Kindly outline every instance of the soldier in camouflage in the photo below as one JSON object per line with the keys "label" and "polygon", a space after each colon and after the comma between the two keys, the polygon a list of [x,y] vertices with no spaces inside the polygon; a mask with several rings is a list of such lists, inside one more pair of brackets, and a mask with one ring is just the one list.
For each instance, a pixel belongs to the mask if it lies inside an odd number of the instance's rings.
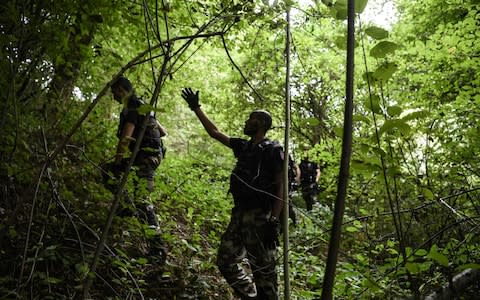
{"label": "soldier in camouflage", "polygon": [[[232,138],[221,132],[200,108],[198,92],[193,92],[189,87],[182,91],[182,96],[199,119],[209,135],[231,149],[237,159],[237,163],[230,177],[230,188],[234,201],[230,222],[225,232],[222,236],[217,257],[217,265],[220,271],[237,295],[243,299],[256,299],[269,300],[278,299],[278,289],[276,267],[276,249],[278,245],[279,223],[279,218],[283,208],[283,149],[278,143],[265,138],[266,131],[271,127],[272,121],[270,114],[262,110],[253,111],[245,123],[244,132],[251,139]],[[252,273],[246,272],[249,268]]]}
{"label": "soldier in camouflage", "polygon": [[302,193],[302,196],[305,201],[307,210],[310,211],[313,209],[313,204],[317,202],[317,197],[319,192],[318,183],[321,174],[320,169],[317,163],[310,161],[308,154],[305,154],[299,166],[301,176],[300,177],[300,185]]}
{"label": "soldier in camouflage", "polygon": [[[167,250],[161,235],[160,227],[153,203],[150,198],[150,194],[154,191],[154,177],[156,169],[158,168],[164,155],[161,138],[166,135],[166,131],[158,122],[152,114],[144,115],[139,112],[139,107],[144,104],[136,95],[130,81],[121,75],[112,85],[111,89],[113,98],[123,106],[117,131],[118,143],[114,161],[103,165],[104,169],[112,173],[114,178],[119,178],[121,174],[125,169],[130,159],[127,155],[129,151],[133,152],[144,118],[148,118],[147,126],[136,157],[134,162],[137,178],[135,182],[134,199],[131,199],[127,192],[123,194],[128,203],[121,203],[125,206],[119,214],[124,216],[133,215],[139,216],[155,233],[148,238],[149,250],[149,257],[157,262],[163,264],[167,256]],[[107,184],[107,186],[112,192],[116,189],[115,185]],[[135,206],[138,210],[133,212],[130,206]],[[108,175],[104,179],[107,183],[110,181]]]}

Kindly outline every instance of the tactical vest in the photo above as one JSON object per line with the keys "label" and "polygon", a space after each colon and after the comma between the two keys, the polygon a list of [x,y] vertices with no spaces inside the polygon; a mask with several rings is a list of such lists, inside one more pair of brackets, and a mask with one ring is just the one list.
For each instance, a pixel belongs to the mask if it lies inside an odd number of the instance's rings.
{"label": "tactical vest", "polygon": [[289,157],[288,168],[288,179],[289,183],[294,181],[296,176],[296,174],[294,162],[291,157]]}
{"label": "tactical vest", "polygon": [[[157,121],[155,117],[152,112],[146,116],[148,118],[145,133],[141,144],[140,151],[148,153],[160,153],[163,145],[162,146],[161,134],[157,124]],[[135,139],[139,135],[140,125],[137,131],[137,127],[135,128],[134,135]],[[143,118],[141,118],[141,122],[143,122]]]}
{"label": "tactical vest", "polygon": [[301,184],[303,185],[307,185],[313,183],[315,183],[317,174],[317,166],[315,163],[303,161],[300,163],[301,179]]}
{"label": "tactical vest", "polygon": [[288,180],[289,190],[292,190],[294,187],[296,183],[295,179],[296,179],[297,174],[294,161],[293,160],[290,156],[289,158],[288,167]]}
{"label": "tactical vest", "polygon": [[275,149],[281,148],[281,145],[275,141],[265,140],[254,146],[249,142],[244,144],[238,157],[237,163],[231,175],[230,182],[230,191],[232,194],[236,205],[245,208],[262,208],[267,210],[272,208],[276,188],[275,181],[275,172],[272,160]]}
{"label": "tactical vest", "polygon": [[[132,137],[137,140],[145,117],[148,118],[145,131],[140,147],[139,154],[162,154],[163,144],[161,138],[160,130],[158,127],[156,119],[152,111],[148,114],[144,115],[139,114],[138,117]],[[117,137],[120,137],[125,124],[125,119],[124,115],[127,111],[123,111],[120,117],[120,121],[117,132]],[[129,143],[129,149],[133,152],[136,142]],[[139,109],[130,107],[126,109]],[[142,105],[144,103],[139,100]]]}

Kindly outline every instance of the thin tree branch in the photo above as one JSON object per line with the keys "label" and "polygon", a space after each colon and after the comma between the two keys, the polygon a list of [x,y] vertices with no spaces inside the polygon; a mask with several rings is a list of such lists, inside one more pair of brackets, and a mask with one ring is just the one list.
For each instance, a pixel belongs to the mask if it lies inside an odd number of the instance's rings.
{"label": "thin tree branch", "polygon": [[223,35],[221,35],[222,43],[228,58],[232,64],[237,70],[245,82],[250,88],[259,98],[262,102],[264,100],[262,96],[250,83],[236,63],[234,61],[230,54]]}

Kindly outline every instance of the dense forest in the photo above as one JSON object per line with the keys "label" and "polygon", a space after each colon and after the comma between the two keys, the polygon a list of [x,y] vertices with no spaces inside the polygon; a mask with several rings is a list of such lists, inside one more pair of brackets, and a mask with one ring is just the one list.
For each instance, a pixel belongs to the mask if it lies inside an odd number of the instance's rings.
{"label": "dense forest", "polygon": [[[274,121],[269,136],[287,146],[296,163],[306,154],[321,167],[318,201],[310,212],[298,191],[291,200],[299,222],[290,224],[288,258],[291,299],[320,299],[337,192],[344,123],[347,34],[347,0],[298,1],[220,0],[181,1],[159,0],[8,0],[0,2],[0,91],[0,128],[4,136],[0,145],[0,299],[236,299],[215,265],[216,252],[233,204],[229,189],[229,175],[236,161],[229,149],[210,138],[180,95],[182,87],[198,89],[202,108],[222,130],[232,136],[242,136],[242,127],[252,109],[270,110]],[[337,299],[476,299],[480,290],[480,126],[480,0],[356,0],[355,5],[355,54],[352,147],[346,200],[333,295]],[[121,106],[113,100],[110,90],[112,80],[122,74],[130,79],[136,91],[169,133],[163,140],[168,152],[156,173],[154,199],[168,253],[166,265],[153,264],[147,257],[146,230],[138,219],[110,213],[117,197],[103,186],[101,164],[113,158],[117,143],[116,131]],[[370,5],[380,5],[394,4],[395,23],[382,26],[363,16]],[[289,141],[285,141],[285,102],[287,73],[291,93]],[[280,292],[284,294],[283,253],[279,251],[278,265]],[[286,39],[287,26],[291,32],[291,39]],[[290,27],[285,13],[290,10]],[[290,69],[285,68],[289,52]],[[131,177],[125,184],[127,191],[131,184]]]}

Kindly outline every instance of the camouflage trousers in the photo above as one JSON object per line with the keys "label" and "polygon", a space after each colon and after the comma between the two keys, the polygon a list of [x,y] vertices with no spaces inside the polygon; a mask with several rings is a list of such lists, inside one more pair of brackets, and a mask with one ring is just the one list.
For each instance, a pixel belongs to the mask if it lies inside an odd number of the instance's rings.
{"label": "camouflage trousers", "polygon": [[301,189],[302,193],[302,196],[305,201],[307,210],[311,211],[313,207],[313,204],[317,202],[318,193],[319,193],[318,189],[318,185],[315,183],[311,183],[313,184],[306,185],[302,185]]}
{"label": "camouflage trousers", "polygon": [[[152,201],[150,195],[154,190],[154,175],[161,162],[161,156],[153,155],[146,155],[139,153],[136,158],[134,164],[134,168],[136,175],[134,182],[133,200],[127,191],[124,191],[123,200],[120,204],[118,215],[125,217],[130,216],[137,216],[142,221],[146,223],[156,233],[149,236],[148,240],[150,251],[152,255],[161,256],[161,261],[166,258],[165,244],[161,236],[160,224]],[[130,158],[124,158],[120,163],[121,169],[124,170],[129,162]],[[102,167],[107,170],[112,169],[112,162]],[[114,186],[112,192],[116,189]]]}
{"label": "camouflage trousers", "polygon": [[[161,161],[161,157],[154,155],[147,155],[139,153],[136,158],[133,166],[136,176],[134,180],[134,185],[133,198],[132,200],[126,192],[125,197],[125,202],[121,203],[122,206],[120,214],[131,215],[137,214],[141,219],[146,221],[151,227],[159,227],[158,219],[155,213],[153,204],[150,198],[150,194],[154,191],[154,178],[155,172]],[[129,162],[130,158],[124,158],[120,163],[121,169],[124,170]],[[128,211],[133,206],[137,208],[137,212]]]}
{"label": "camouflage trousers", "polygon": [[237,294],[241,295],[245,294],[244,290],[256,286],[257,293],[257,297],[252,299],[258,299],[267,300],[278,299],[278,289],[276,267],[276,250],[269,250],[265,248],[263,243],[265,235],[265,229],[266,223],[270,215],[261,209],[255,209],[243,210],[237,207],[233,208],[230,222],[226,231],[222,236],[217,258],[217,265],[220,271],[227,281]]}
{"label": "camouflage trousers", "polygon": [[161,162],[161,155],[146,155],[139,153],[136,158],[134,164],[138,178],[146,181],[146,187],[145,187],[148,192],[153,192],[154,188],[154,177],[156,169],[158,168]]}

